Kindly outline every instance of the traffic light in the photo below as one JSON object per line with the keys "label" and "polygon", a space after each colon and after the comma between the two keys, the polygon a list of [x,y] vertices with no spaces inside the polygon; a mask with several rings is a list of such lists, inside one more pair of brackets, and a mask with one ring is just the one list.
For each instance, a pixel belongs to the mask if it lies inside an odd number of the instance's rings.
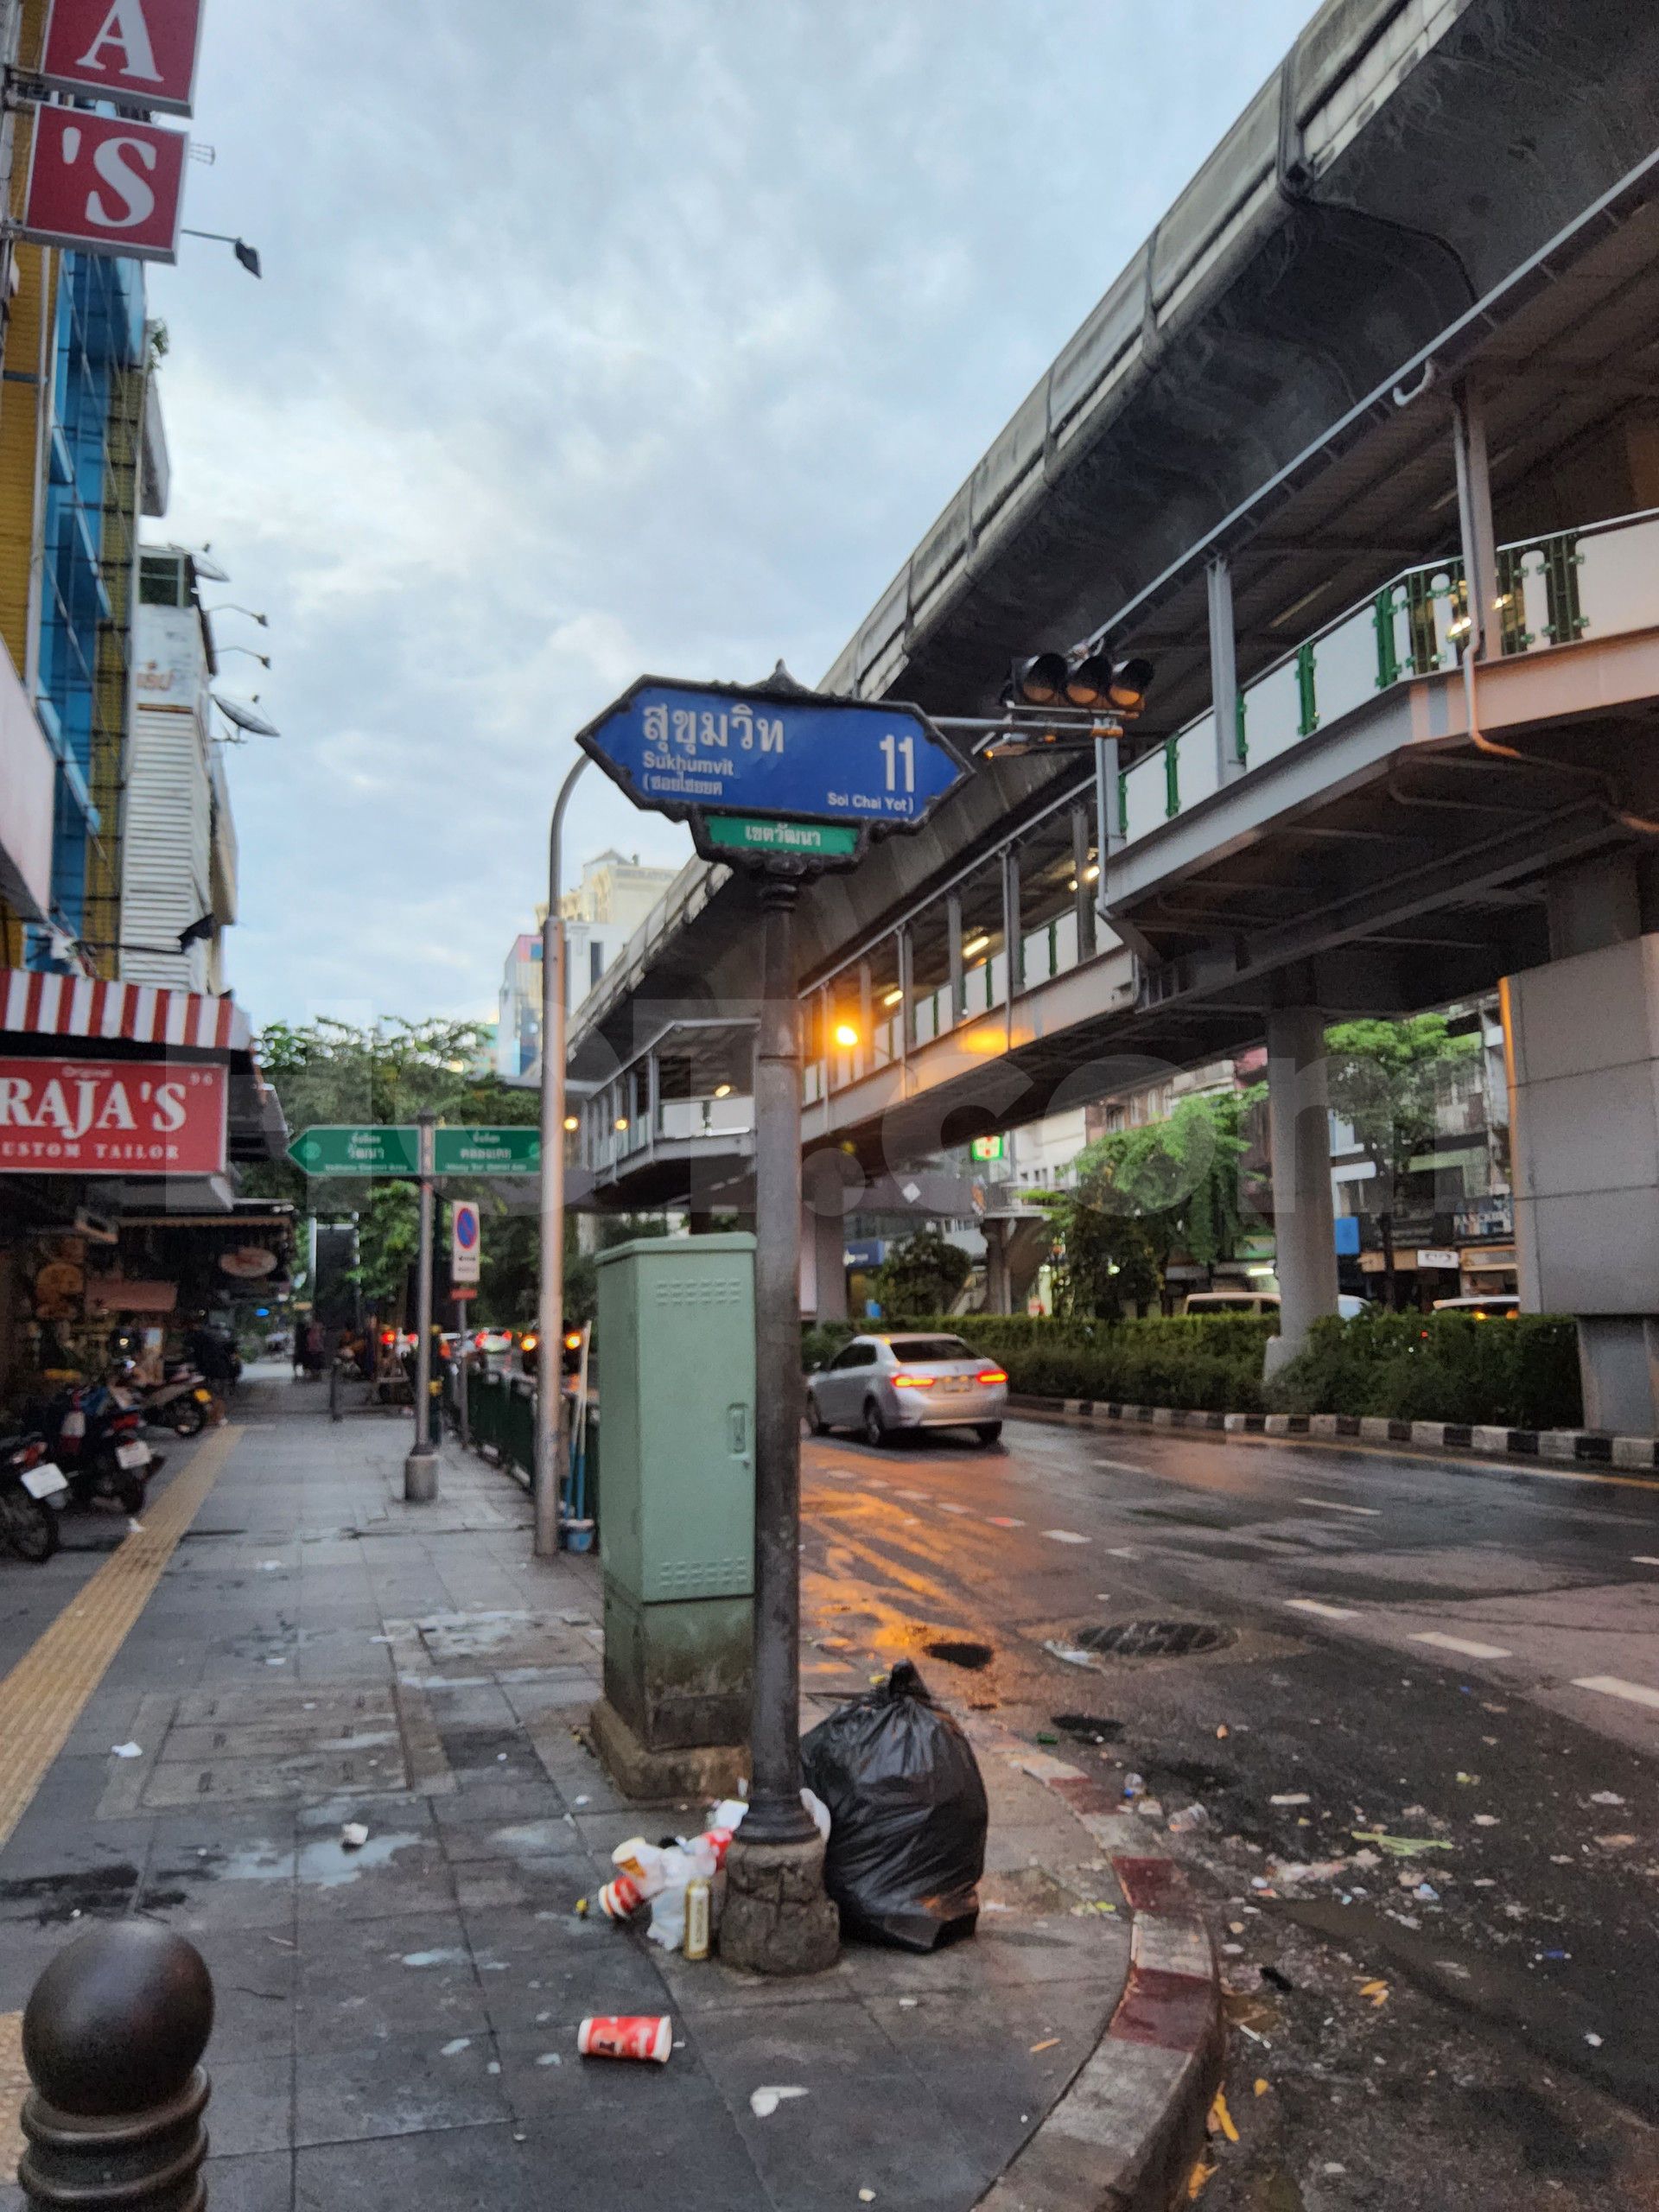
{"label": "traffic light", "polygon": [[1007,695],[1010,703],[1047,707],[1063,702],[1067,675],[1067,664],[1064,656],[1055,652],[1045,652],[1014,662]]}
{"label": "traffic light", "polygon": [[1068,704],[1083,709],[1095,709],[1109,703],[1114,674],[1109,657],[1099,654],[1086,655],[1068,671],[1065,682],[1065,695]]}
{"label": "traffic light", "polygon": [[1110,704],[1121,714],[1134,715],[1140,713],[1154,674],[1153,664],[1147,659],[1136,658],[1122,664],[1114,673],[1107,696]]}

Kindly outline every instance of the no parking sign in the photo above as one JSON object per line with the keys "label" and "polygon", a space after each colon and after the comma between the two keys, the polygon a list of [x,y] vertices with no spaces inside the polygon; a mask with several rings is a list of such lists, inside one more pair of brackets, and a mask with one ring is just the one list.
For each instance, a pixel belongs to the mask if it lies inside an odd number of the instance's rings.
{"label": "no parking sign", "polygon": [[474,1201],[457,1201],[452,1205],[450,1276],[454,1285],[475,1285],[480,1281],[480,1225],[479,1206]]}

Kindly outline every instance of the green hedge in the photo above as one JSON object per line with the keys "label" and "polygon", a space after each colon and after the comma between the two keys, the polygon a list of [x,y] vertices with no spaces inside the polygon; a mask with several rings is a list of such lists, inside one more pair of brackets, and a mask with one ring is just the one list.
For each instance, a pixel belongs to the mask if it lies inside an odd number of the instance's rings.
{"label": "green hedge", "polygon": [[[1197,1410],[1254,1411],[1262,1407],[1261,1376],[1265,1341],[1275,1330],[1272,1321],[1239,1315],[1117,1322],[1052,1320],[1042,1317],[976,1315],[921,1318],[903,1326],[957,1334],[1006,1368],[1011,1390],[1025,1395],[1164,1406]],[[826,1363],[857,1330],[851,1323],[830,1323],[804,1331],[802,1352],[807,1366]]]}
{"label": "green hedge", "polygon": [[[1541,1429],[1578,1427],[1583,1419],[1575,1331],[1571,1319],[1538,1315],[1478,1322],[1467,1313],[1376,1315],[1317,1322],[1307,1351],[1262,1389],[1264,1343],[1277,1332],[1275,1319],[1233,1315],[1108,1323],[988,1314],[921,1318],[901,1325],[957,1334],[1005,1367],[1016,1394],[1200,1410],[1319,1412]],[[803,1336],[804,1363],[825,1364],[859,1329],[850,1321],[806,1328]]]}
{"label": "green hedge", "polygon": [[1379,1314],[1347,1321],[1327,1319],[1314,1324],[1307,1351],[1275,1376],[1268,1394],[1275,1410],[1330,1413],[1540,1429],[1578,1427],[1583,1421],[1576,1328],[1569,1318],[1527,1315],[1477,1322],[1469,1313]]}

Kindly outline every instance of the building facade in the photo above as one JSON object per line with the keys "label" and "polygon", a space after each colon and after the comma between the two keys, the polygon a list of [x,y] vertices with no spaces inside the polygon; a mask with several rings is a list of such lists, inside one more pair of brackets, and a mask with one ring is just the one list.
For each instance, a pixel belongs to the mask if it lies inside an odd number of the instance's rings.
{"label": "building facade", "polygon": [[[609,849],[584,861],[581,880],[560,902],[565,929],[566,1017],[570,1016],[597,985],[674,879],[675,870],[643,865],[638,857]],[[515,938],[505,964],[499,996],[495,1067],[505,1080],[529,1078],[539,1064],[542,1000],[542,944],[539,933],[524,933]],[[537,910],[538,926],[544,918],[544,910]]]}

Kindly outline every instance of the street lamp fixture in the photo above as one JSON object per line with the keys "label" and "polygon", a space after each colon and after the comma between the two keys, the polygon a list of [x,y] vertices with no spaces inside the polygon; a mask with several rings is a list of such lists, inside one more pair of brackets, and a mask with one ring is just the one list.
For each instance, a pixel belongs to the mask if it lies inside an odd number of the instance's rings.
{"label": "street lamp fixture", "polygon": [[252,620],[262,627],[270,627],[270,620],[267,613],[249,609],[238,604],[227,603],[202,611],[210,617],[216,617],[223,613],[236,613]]}
{"label": "street lamp fixture", "polygon": [[257,251],[238,236],[185,228],[182,232],[183,235],[230,245],[238,263],[256,279],[262,278],[261,259]]}
{"label": "street lamp fixture", "polygon": [[252,658],[269,671],[272,666],[271,658],[247,646],[236,644],[219,644],[214,646],[215,658],[232,652],[239,652]]}
{"label": "street lamp fixture", "polygon": [[842,1049],[851,1050],[856,1047],[860,1041],[860,1035],[856,1027],[846,1021],[836,1024],[833,1033],[836,1044]]}
{"label": "street lamp fixture", "polygon": [[575,1134],[578,1129],[580,1125],[578,1117],[575,1116],[567,1116],[563,1118],[563,1126],[567,1134]]}
{"label": "street lamp fixture", "polygon": [[733,1095],[734,1086],[729,1081],[717,1084],[713,1094],[715,1100],[721,1100]]}

